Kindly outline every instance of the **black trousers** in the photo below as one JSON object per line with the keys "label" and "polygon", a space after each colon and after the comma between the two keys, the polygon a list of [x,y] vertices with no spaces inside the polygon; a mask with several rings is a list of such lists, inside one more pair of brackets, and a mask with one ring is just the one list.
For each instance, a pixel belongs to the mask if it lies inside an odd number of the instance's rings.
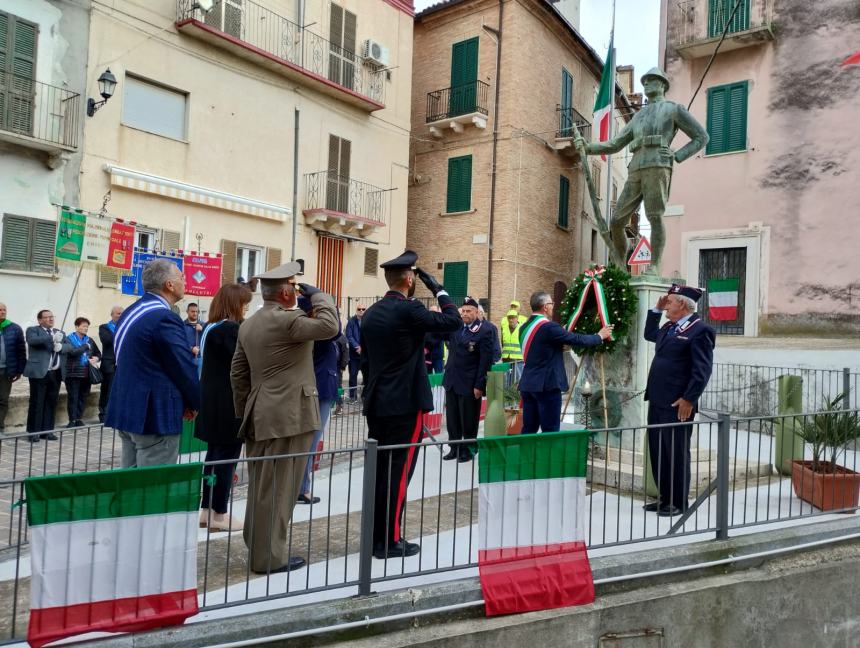
{"label": "black trousers", "polygon": [[29,378],[30,394],[27,422],[27,432],[41,432],[53,430],[55,426],[55,412],[58,400],[61,378],[60,368],[52,371],[48,371],[43,378]]}
{"label": "black trousers", "polygon": [[91,385],[88,377],[67,377],[65,381],[67,392],[67,411],[70,425],[82,420],[87,398],[91,390]]}
{"label": "black trousers", "polygon": [[690,446],[693,427],[690,423],[682,424],[677,420],[677,408],[662,408],[649,405],[648,424],[680,423],[677,425],[648,431],[649,460],[652,474],[657,485],[662,505],[672,505],[684,511],[689,507],[688,498],[691,478],[690,461]]}
{"label": "black trousers", "polygon": [[[358,381],[358,375],[360,371],[361,360],[360,356],[355,358],[350,358],[348,366],[349,376],[348,389],[348,397],[352,399],[358,398],[358,393],[357,389]],[[364,381],[364,375],[362,371],[362,378]]]}
{"label": "black trousers", "polygon": [[[235,462],[204,467],[204,475],[215,474],[215,484],[210,486],[207,479],[203,480],[201,508],[209,508],[220,514],[228,513],[230,494],[232,489],[233,477],[237,463]],[[209,443],[205,458],[205,462],[239,459],[243,445],[242,441],[235,443],[221,444]]]}
{"label": "black trousers", "polygon": [[114,372],[103,372],[103,377],[102,382],[100,385],[100,393],[98,406],[99,420],[103,422],[107,409],[112,383],[114,376]]}
{"label": "black trousers", "polygon": [[[482,399],[475,399],[473,395],[464,396],[457,394],[452,390],[446,390],[446,421],[449,439],[453,440],[466,439],[477,439],[481,406]],[[459,453],[473,452],[475,443],[455,445]]]}
{"label": "black trousers", "polygon": [[[402,528],[403,509],[408,485],[416,466],[419,448],[414,447],[391,450],[380,450],[377,457],[373,535],[374,546],[379,547],[399,541],[403,537]],[[367,416],[369,438],[377,440],[380,446],[407,444],[416,444],[421,440],[422,420],[422,413],[418,412],[397,416]]]}

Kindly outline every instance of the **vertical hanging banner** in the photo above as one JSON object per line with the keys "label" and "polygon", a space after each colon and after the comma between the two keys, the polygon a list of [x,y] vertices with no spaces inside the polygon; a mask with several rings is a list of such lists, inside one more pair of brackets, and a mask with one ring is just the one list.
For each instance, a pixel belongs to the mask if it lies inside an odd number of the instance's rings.
{"label": "vertical hanging banner", "polygon": [[122,294],[139,296],[143,295],[142,279],[142,271],[144,266],[150,261],[156,259],[166,259],[177,265],[180,271],[183,271],[183,257],[166,254],[161,254],[140,249],[134,251],[134,257],[131,270],[133,274],[122,276],[121,285]]}
{"label": "vertical hanging banner", "polygon": [[66,210],[61,210],[55,250],[55,258],[72,261],[81,261],[87,219],[85,214]]}
{"label": "vertical hanging banner", "polygon": [[130,270],[132,266],[135,229],[133,225],[117,222],[111,223],[110,240],[106,265],[110,267],[126,270]]}
{"label": "vertical hanging banner", "polygon": [[111,231],[111,223],[109,219],[91,217],[86,220],[82,254],[80,259],[84,262],[91,262],[106,265],[108,260]]}
{"label": "vertical hanging banner", "polygon": [[191,254],[185,255],[183,261],[185,280],[185,290],[187,295],[211,297],[216,294],[221,284],[221,273],[222,261],[220,255],[214,256],[206,254]]}

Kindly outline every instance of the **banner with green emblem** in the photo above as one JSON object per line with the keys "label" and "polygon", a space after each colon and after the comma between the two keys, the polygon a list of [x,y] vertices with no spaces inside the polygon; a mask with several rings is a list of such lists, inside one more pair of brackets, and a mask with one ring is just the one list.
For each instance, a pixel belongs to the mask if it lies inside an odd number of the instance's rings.
{"label": "banner with green emblem", "polygon": [[86,217],[84,213],[62,210],[60,216],[55,252],[55,256],[59,259],[74,261],[81,261],[86,225]]}

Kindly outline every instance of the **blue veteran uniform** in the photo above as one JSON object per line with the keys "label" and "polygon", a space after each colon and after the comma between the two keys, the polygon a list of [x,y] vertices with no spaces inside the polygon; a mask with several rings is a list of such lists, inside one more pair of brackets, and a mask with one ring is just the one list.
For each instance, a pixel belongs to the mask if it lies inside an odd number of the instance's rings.
{"label": "blue veteran uniform", "polygon": [[694,405],[690,422],[698,410],[698,401],[708,382],[712,371],[715,331],[694,313],[675,324],[668,322],[660,327],[662,311],[653,310],[648,313],[645,325],[644,339],[656,343],[656,352],[650,368],[645,395],[648,404],[648,425],[678,423],[674,426],[649,430],[648,435],[651,469],[660,493],[660,505],[671,505],[683,511],[687,509],[690,480],[690,443],[692,431],[691,423],[680,424],[678,417],[678,408],[671,405],[681,397]]}
{"label": "blue veteran uniform", "polygon": [[[474,395],[475,388],[486,393],[487,375],[493,362],[495,350],[495,332],[486,320],[479,320],[468,326],[462,326],[459,331],[452,333],[449,338],[449,354],[444,373],[443,384],[446,394],[446,420],[449,439],[477,439],[482,398]],[[461,444],[452,449],[451,459],[456,455],[467,459],[471,458],[472,444]]]}

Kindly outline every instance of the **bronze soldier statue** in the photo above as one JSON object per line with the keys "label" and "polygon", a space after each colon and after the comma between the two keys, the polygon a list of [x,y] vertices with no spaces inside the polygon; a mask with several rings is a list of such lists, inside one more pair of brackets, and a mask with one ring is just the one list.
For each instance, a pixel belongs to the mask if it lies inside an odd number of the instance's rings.
{"label": "bronze soldier statue", "polygon": [[[668,198],[673,164],[682,162],[701,150],[708,142],[707,131],[682,105],[664,99],[671,83],[663,71],[656,67],[643,74],[641,79],[648,102],[614,138],[602,143],[585,143],[580,136],[576,143],[578,149],[584,147],[587,154],[617,153],[629,144],[633,155],[628,167],[628,177],[617,203],[611,222],[612,241],[618,258],[627,259],[627,241],[624,230],[642,201],[651,229],[652,258],[650,271],[658,274],[665,241],[665,231],[662,220]],[[677,151],[669,148],[679,129],[689,136],[691,141]]]}

